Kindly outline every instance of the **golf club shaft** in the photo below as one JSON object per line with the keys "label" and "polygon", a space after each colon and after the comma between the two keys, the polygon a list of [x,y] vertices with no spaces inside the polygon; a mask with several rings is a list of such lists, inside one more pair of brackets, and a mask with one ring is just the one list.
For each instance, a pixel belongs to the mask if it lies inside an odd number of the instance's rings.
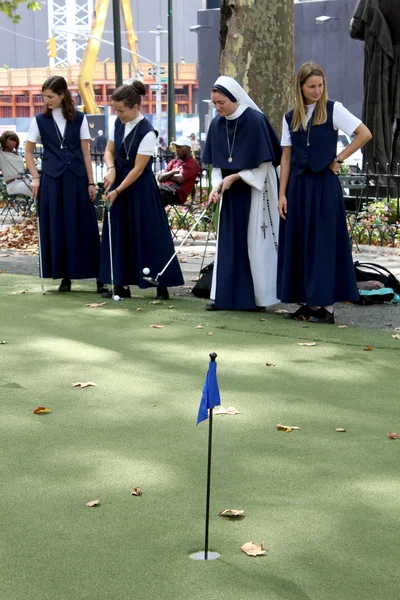
{"label": "golf club shaft", "polygon": [[114,283],[113,262],[112,242],[111,223],[110,208],[109,206],[107,210],[108,220],[109,238],[110,258],[110,269],[111,277],[112,295],[114,292]]}
{"label": "golf club shaft", "polygon": [[188,238],[209,209],[210,204],[209,202],[203,211],[190,230],[184,238],[180,245],[177,248],[172,256],[168,262],[162,270],[156,277],[156,281],[158,281],[158,278],[163,275],[166,270],[176,256],[178,251],[183,245]]}
{"label": "golf club shaft", "polygon": [[36,208],[37,216],[37,222],[38,240],[39,262],[39,274],[41,282],[41,293],[43,294],[45,293],[44,288],[43,271],[42,256],[42,252],[40,234],[40,228],[39,207],[39,201],[37,200]]}

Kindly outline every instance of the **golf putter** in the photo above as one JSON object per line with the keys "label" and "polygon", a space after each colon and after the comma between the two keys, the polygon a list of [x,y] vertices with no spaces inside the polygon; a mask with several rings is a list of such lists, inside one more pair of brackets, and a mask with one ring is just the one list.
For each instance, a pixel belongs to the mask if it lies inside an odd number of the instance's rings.
{"label": "golf putter", "polygon": [[111,223],[110,208],[110,203],[106,201],[106,206],[108,226],[109,245],[110,253],[110,265],[111,287],[111,291],[109,291],[105,297],[112,298],[113,298],[114,292],[114,279],[113,264],[112,241]]}
{"label": "golf putter", "polygon": [[[199,223],[204,216],[208,210],[211,203],[209,202],[190,230],[184,238],[183,240],[162,270],[159,272],[155,278],[148,276],[144,276],[143,279],[149,283],[155,286],[159,286],[158,279],[162,276],[173,260],[176,256],[179,249],[180,249]],[[146,267],[144,270],[143,268],[143,273],[149,273],[149,271]],[[222,184],[220,187],[222,188]]]}
{"label": "golf putter", "polygon": [[45,295],[46,293],[44,289],[43,266],[42,261],[42,252],[40,234],[40,229],[39,206],[39,200],[37,197],[36,202],[36,209],[37,223],[38,241],[39,263],[39,275],[41,283],[41,291],[42,295]]}

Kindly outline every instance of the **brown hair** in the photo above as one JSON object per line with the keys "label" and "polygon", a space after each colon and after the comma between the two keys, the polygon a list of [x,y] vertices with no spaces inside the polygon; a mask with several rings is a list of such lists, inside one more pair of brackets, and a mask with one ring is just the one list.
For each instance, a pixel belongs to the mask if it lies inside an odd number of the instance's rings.
{"label": "brown hair", "polygon": [[138,80],[134,80],[131,84],[127,85],[121,85],[113,92],[112,97],[112,101],[119,101],[123,102],[128,108],[132,108],[136,105],[140,106],[141,102],[141,96],[146,95],[147,91],[145,86],[142,82]]}
{"label": "brown hair", "polygon": [[323,92],[315,107],[312,119],[312,125],[320,125],[326,122],[327,118],[326,106],[328,98],[326,79],[324,72],[318,64],[311,62],[306,62],[301,66],[296,75],[295,84],[295,105],[291,124],[293,131],[298,131],[301,127],[305,130],[307,125],[306,120],[306,107],[301,88],[309,77],[314,76],[318,76],[323,78]]}
{"label": "brown hair", "polygon": [[[60,76],[52,76],[45,81],[42,86],[42,93],[46,90],[50,90],[58,95],[64,94],[62,101],[62,113],[65,119],[72,121],[75,117],[76,113],[76,109],[74,101],[72,99],[71,94],[68,88],[66,80]],[[52,109],[46,107],[44,111],[45,115],[50,117],[52,114]]]}
{"label": "brown hair", "polygon": [[12,140],[16,142],[17,144],[16,148],[12,150],[17,153],[20,142],[18,135],[14,132],[9,130],[6,130],[0,137],[0,144],[3,149],[7,140]]}

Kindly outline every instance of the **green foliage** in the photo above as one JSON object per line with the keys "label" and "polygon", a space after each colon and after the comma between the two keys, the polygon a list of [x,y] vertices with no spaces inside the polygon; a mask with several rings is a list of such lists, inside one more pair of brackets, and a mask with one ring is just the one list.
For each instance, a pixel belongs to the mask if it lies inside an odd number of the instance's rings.
{"label": "green foliage", "polygon": [[10,18],[14,24],[18,23],[21,19],[20,15],[17,14],[18,9],[20,4],[26,4],[27,9],[34,11],[42,9],[39,2],[28,0],[0,0],[0,11]]}

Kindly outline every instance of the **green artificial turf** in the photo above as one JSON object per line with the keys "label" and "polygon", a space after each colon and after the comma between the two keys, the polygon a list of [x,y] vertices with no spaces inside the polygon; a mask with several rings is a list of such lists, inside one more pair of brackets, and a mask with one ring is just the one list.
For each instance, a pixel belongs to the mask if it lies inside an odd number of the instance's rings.
{"label": "green artificial turf", "polygon": [[[400,431],[398,380],[400,344],[389,332],[287,322],[278,315],[203,312],[204,301],[174,297],[165,303],[153,305],[151,289],[119,304],[110,300],[101,308],[84,307],[85,303],[101,301],[87,282],[70,294],[57,294],[55,283],[46,284],[53,291],[42,297],[37,278],[1,274],[0,279],[0,339],[8,343],[0,345],[1,475],[0,600],[181,600],[264,600],[380,600],[398,597],[400,579],[398,574],[399,470],[400,440],[386,440],[387,431]],[[208,423],[194,426],[211,350],[218,353],[218,376],[223,407],[235,406],[242,414],[214,417],[210,548],[222,554],[219,560],[206,563],[189,560],[188,555],[203,548]],[[241,544],[264,541],[268,555],[251,559],[240,551]],[[245,518],[234,521],[217,516],[225,508],[245,509]],[[276,431],[276,423],[299,426],[302,430],[285,433]],[[72,382],[94,381],[98,387],[72,388]],[[51,413],[37,416],[31,411],[39,405],[51,408]],[[141,486],[144,495],[132,498],[130,488]],[[299,347],[300,341],[317,341],[315,347]],[[99,498],[100,506],[88,509],[86,502]],[[155,322],[166,326],[162,329],[150,328]],[[346,427],[347,433],[335,433],[337,427]],[[28,293],[10,295],[26,288]]]}

